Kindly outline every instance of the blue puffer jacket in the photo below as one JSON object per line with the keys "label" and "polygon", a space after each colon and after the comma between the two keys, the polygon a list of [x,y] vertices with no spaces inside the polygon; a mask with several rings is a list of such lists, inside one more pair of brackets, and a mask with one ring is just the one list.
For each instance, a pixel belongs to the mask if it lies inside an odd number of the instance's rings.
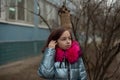
{"label": "blue puffer jacket", "polygon": [[45,51],[45,53],[42,60],[38,70],[38,74],[42,77],[46,78],[44,79],[53,80],[87,80],[87,76],[85,68],[83,63],[82,58],[79,58],[79,61],[73,64],[66,63],[66,61],[61,62],[63,63],[57,62],[55,62],[54,59],[55,53],[55,49],[49,48],[48,47]]}

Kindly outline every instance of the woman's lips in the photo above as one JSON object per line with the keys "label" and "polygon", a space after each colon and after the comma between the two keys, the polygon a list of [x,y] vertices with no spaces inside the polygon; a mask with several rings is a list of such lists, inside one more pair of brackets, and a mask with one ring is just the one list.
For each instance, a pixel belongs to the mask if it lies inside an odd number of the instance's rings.
{"label": "woman's lips", "polygon": [[72,46],[70,45],[66,45],[67,48],[70,48]]}

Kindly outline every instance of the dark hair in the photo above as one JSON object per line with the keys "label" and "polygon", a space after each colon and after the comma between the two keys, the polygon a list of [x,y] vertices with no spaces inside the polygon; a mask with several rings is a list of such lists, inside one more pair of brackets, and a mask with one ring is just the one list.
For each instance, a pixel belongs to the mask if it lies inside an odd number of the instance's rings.
{"label": "dark hair", "polygon": [[57,41],[63,33],[63,32],[68,31],[70,32],[71,38],[72,36],[71,32],[67,29],[63,28],[59,28],[54,30],[53,30],[49,36],[47,40],[47,42],[43,49],[42,48],[42,52],[44,52],[46,48],[46,46],[47,48],[49,43],[52,39],[53,40]]}

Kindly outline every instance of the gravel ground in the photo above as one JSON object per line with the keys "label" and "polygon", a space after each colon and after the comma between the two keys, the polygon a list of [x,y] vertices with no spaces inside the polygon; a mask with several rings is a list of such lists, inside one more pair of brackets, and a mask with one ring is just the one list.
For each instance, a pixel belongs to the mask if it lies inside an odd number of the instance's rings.
{"label": "gravel ground", "polygon": [[15,62],[0,66],[0,80],[46,80],[41,78],[40,78],[37,73],[38,68],[40,61],[40,60],[42,56],[38,56],[36,57],[31,57],[24,60],[19,61]]}

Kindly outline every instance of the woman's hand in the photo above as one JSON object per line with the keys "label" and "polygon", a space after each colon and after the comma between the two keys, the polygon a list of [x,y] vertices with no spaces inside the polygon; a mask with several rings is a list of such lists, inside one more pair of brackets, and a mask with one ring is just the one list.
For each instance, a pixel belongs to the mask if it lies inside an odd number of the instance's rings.
{"label": "woman's hand", "polygon": [[48,48],[55,48],[55,47],[57,43],[56,41],[52,40],[51,40],[48,46]]}

